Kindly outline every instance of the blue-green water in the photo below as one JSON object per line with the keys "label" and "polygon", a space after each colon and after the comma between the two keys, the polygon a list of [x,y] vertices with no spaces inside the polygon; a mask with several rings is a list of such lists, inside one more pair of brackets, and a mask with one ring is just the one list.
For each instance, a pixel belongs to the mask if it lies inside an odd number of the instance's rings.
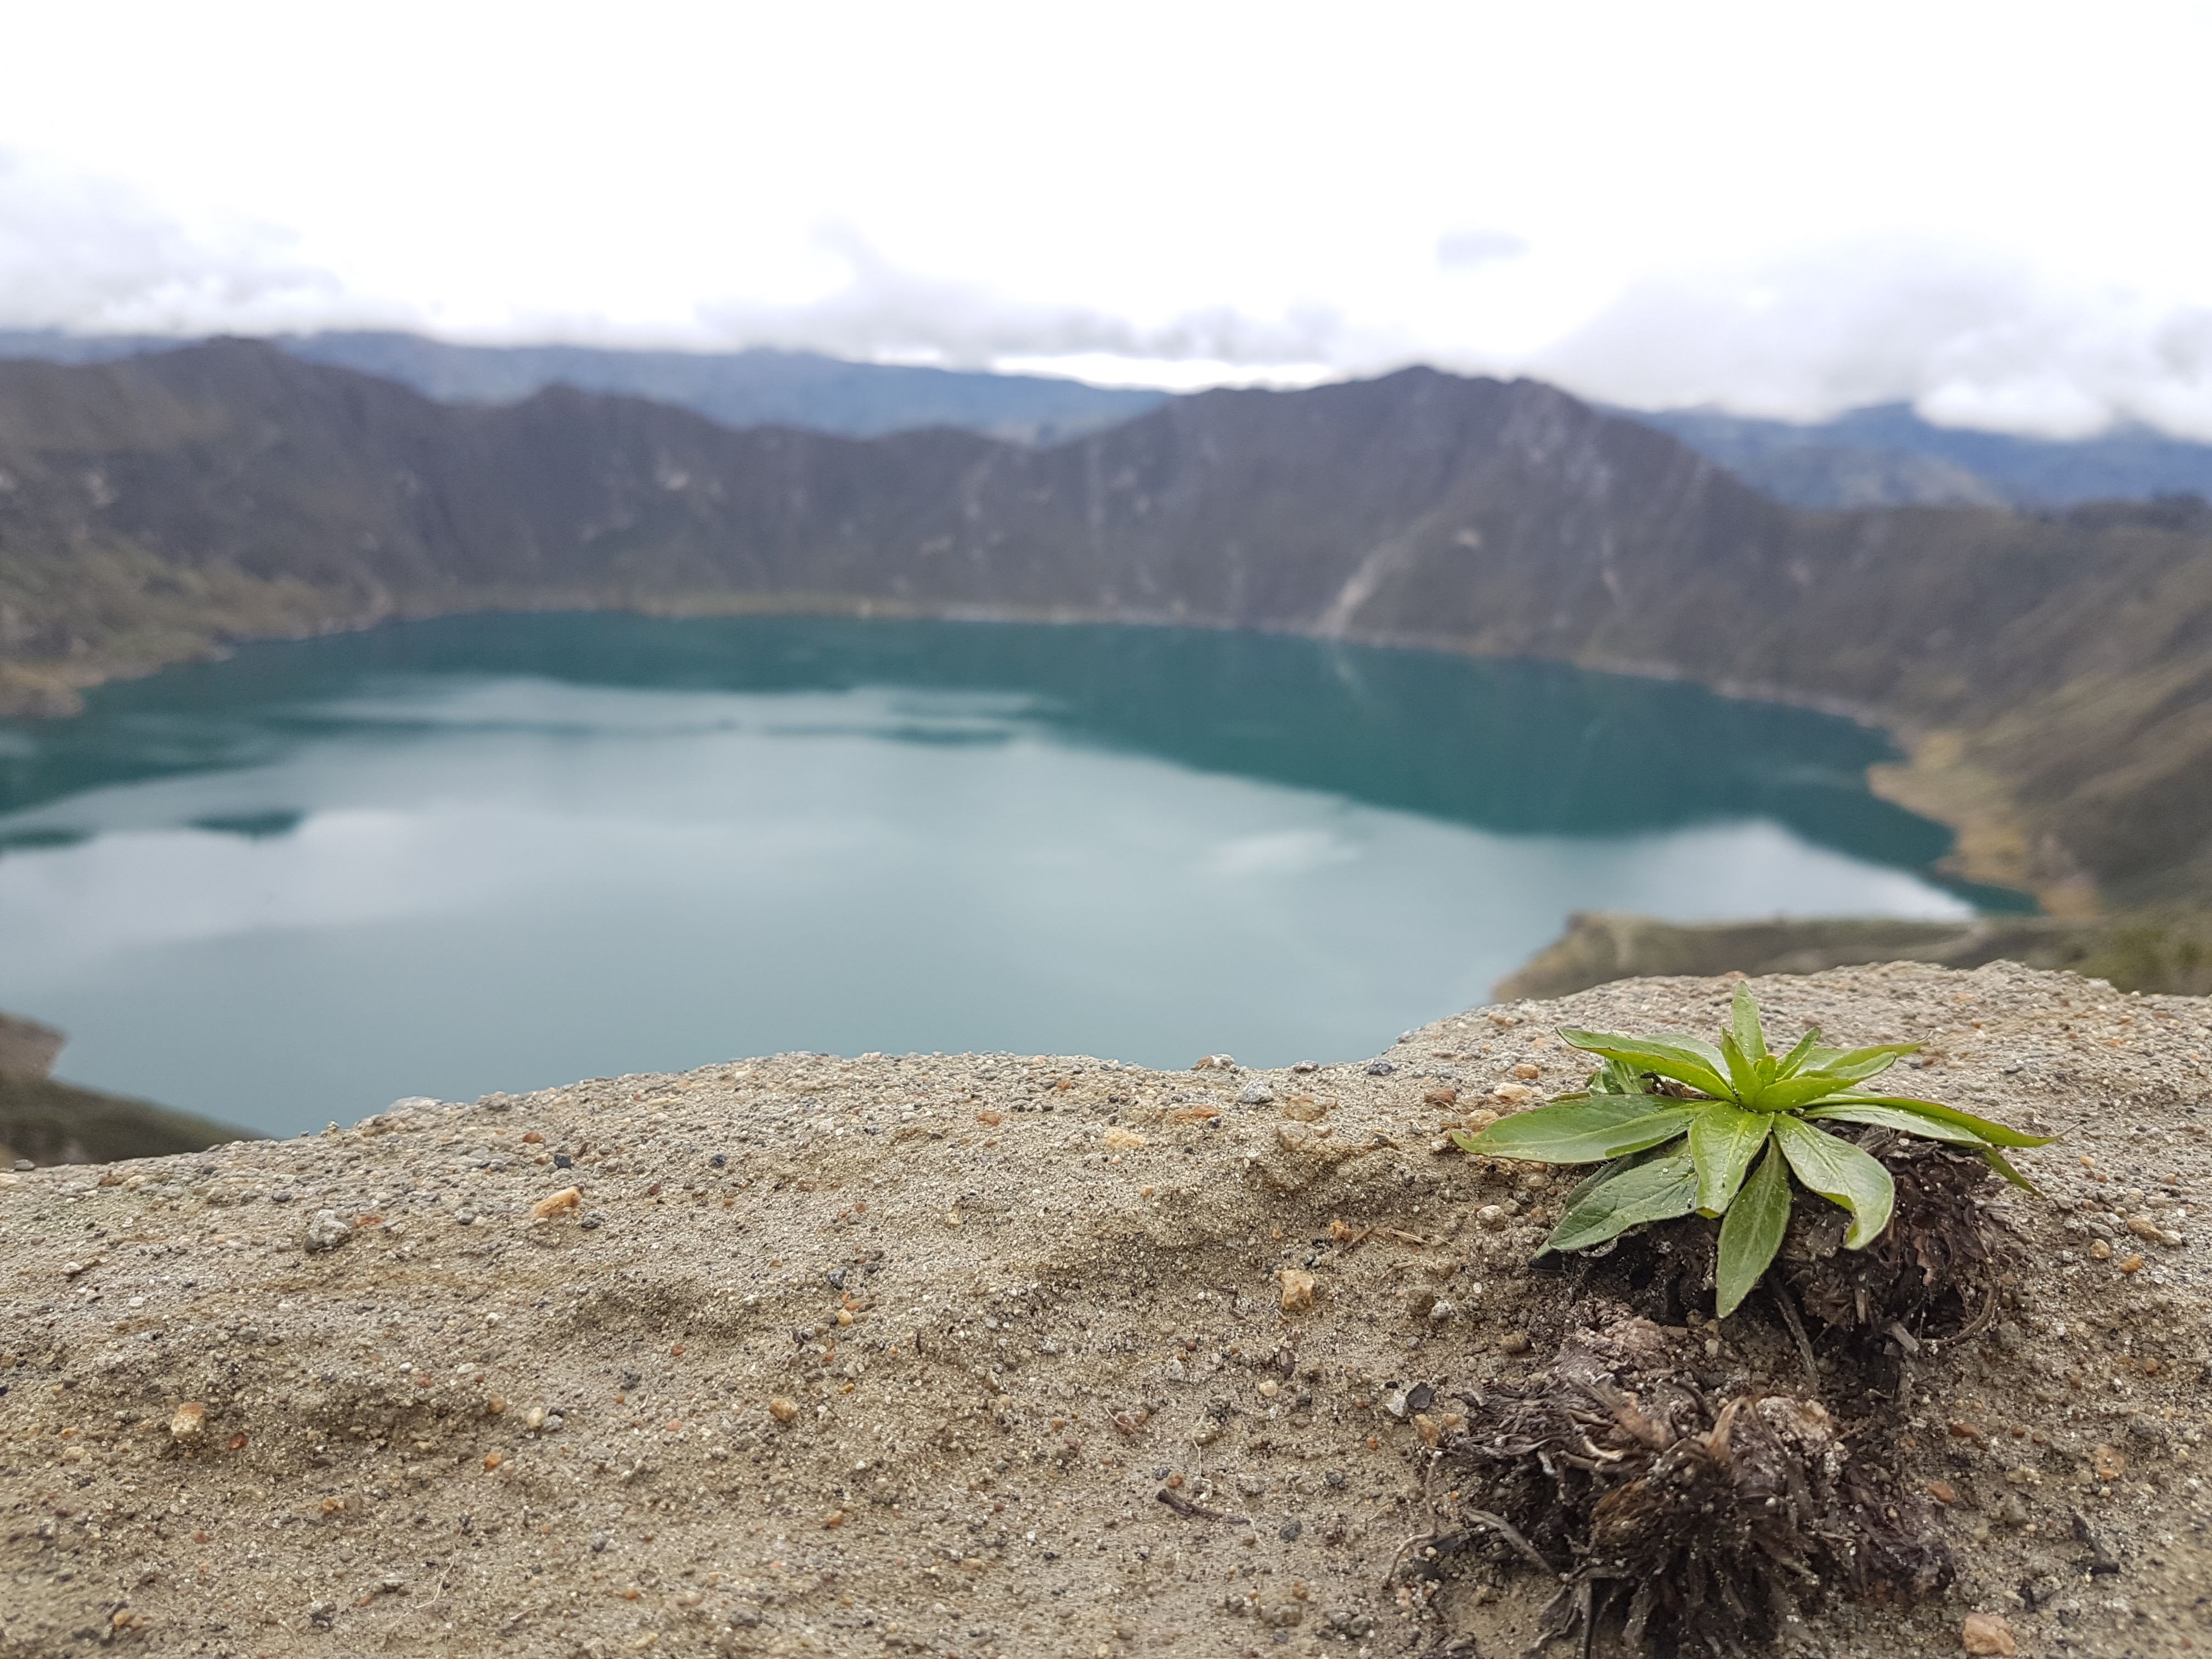
{"label": "blue-green water", "polygon": [[1845,721],[1662,683],[1268,636],[1140,629],[768,618],[669,622],[617,614],[453,618],[240,653],[97,692],[82,718],[0,727],[0,1006],[70,1030],[63,1075],[277,1132],[355,1117],[409,1093],[453,1097],[792,1049],[1076,1052],[1176,1066],[1221,1050],[1257,1065],[1371,1054],[1410,1025],[1475,1003],[1578,908],[1625,908],[1688,918],[1790,913],[1965,914],[1974,897],[1929,878],[1947,832],[1870,797],[1862,778],[1885,740]]}

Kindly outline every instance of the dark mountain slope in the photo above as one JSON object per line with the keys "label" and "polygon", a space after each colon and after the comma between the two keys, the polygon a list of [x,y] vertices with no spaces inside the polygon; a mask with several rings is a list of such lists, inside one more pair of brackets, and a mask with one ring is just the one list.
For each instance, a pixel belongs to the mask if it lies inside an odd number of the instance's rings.
{"label": "dark mountain slope", "polygon": [[[1063,441],[1132,417],[1161,403],[1168,394],[1142,389],[1103,387],[1064,379],[849,362],[811,352],[757,348],[732,352],[623,349],[567,345],[469,346],[395,331],[335,331],[276,337],[272,343],[298,358],[398,381],[432,398],[450,403],[511,404],[557,384],[676,404],[729,426],[777,424],[855,437],[948,425],[1022,443]],[[148,336],[75,336],[45,331],[0,331],[0,356],[88,363],[174,349],[185,341]]]}
{"label": "dark mountain slope", "polygon": [[1460,379],[1424,370],[1291,393],[1224,391],[1176,400],[1115,428],[1044,450],[941,429],[860,441],[770,428],[733,431],[667,406],[556,388],[514,406],[459,408],[243,342],[93,366],[0,365],[0,680],[22,705],[232,637],[487,605],[801,605],[1160,619],[1306,630],[1653,671],[1872,712],[1905,734],[1915,760],[1889,787],[1960,827],[1976,872],[2057,893],[2075,879],[2130,896],[2212,889],[2212,536],[2179,508],[2105,509],[2049,518],[1966,508],[1802,514],[1776,504],[1662,434],[1533,383]]}

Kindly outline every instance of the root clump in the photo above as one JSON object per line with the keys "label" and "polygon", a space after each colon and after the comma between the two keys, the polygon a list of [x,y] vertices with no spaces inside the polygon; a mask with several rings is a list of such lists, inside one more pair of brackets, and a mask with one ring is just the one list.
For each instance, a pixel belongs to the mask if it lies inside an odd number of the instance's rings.
{"label": "root clump", "polygon": [[[1772,1273],[1782,1279],[1807,1319],[1833,1340],[1823,1346],[1846,1358],[1868,1348],[1862,1338],[1886,1334],[1896,1325],[1919,1340],[1952,1340],[1984,1323],[2016,1252],[1984,1203],[1996,1189],[1995,1178],[1981,1159],[1935,1144],[1874,1129],[1861,1142],[1891,1170],[1896,1205],[1890,1226],[1863,1250],[1843,1249],[1847,1218],[1839,1208],[1814,1195],[1799,1193]],[[1645,1316],[1665,1323],[1712,1311],[1717,1234],[1714,1223],[1692,1216],[1650,1225],[1585,1258],[1585,1283],[1591,1291],[1617,1296]]]}
{"label": "root clump", "polygon": [[1884,1472],[1859,1466],[1820,1401],[1782,1392],[1713,1394],[1699,1382],[1690,1336],[1613,1306],[1590,1310],[1545,1371],[1467,1395],[1468,1427],[1443,1447],[1443,1460],[1460,1488],[1462,1526],[1432,1540],[1429,1571],[1465,1554],[1541,1564],[1563,1586],[1546,1612],[1545,1639],[1579,1633],[1586,1649],[1607,1638],[1626,1651],[1732,1653],[1765,1644],[1831,1590],[1880,1600],[1917,1598],[1949,1583],[1953,1566],[1925,1506],[1901,1496]]}

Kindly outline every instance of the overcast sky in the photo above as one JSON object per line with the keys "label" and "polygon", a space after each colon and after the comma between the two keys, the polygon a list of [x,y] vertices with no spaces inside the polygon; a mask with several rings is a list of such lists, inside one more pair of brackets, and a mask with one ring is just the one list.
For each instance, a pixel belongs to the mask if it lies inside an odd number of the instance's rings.
{"label": "overcast sky", "polygon": [[2129,417],[2212,439],[2212,217],[2205,210],[2212,7],[2125,3],[1514,4],[870,3],[513,5],[10,0],[0,63],[0,326],[198,332],[389,325],[463,339],[729,346],[769,342],[890,360],[1026,368],[1167,386],[1309,380],[1413,362],[1538,374],[1615,401],[1803,416],[1899,397],[1949,422],[2072,434]]}

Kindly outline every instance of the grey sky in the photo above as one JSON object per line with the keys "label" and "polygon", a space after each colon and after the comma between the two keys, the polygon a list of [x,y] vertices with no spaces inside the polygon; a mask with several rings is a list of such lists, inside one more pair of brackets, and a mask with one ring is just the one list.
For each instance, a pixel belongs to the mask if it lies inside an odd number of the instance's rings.
{"label": "grey sky", "polygon": [[2212,228],[2199,211],[2203,65],[2212,61],[2212,10],[2164,4],[1571,5],[708,5],[106,3],[15,8],[0,67],[0,325],[187,331],[396,325],[461,337],[726,346],[765,341],[890,359],[1043,368],[1144,383],[1298,382],[1411,362],[1548,376],[1595,397],[1801,415],[1904,396],[1938,419],[2065,433],[2130,418],[2212,438]]}

